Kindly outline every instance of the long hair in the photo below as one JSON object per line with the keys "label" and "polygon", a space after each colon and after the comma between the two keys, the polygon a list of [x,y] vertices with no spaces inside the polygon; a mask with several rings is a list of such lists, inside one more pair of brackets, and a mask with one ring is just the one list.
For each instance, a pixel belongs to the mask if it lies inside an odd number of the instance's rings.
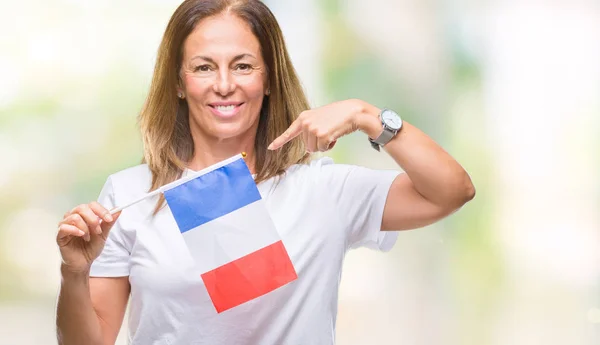
{"label": "long hair", "polygon": [[[303,142],[298,138],[291,141],[279,150],[272,151],[267,149],[269,143],[286,130],[302,111],[309,109],[309,104],[296,72],[291,62],[280,27],[272,12],[260,0],[186,0],[176,10],[169,21],[160,45],[149,93],[138,119],[144,146],[144,155],[143,162],[147,164],[152,174],[152,181],[150,192],[181,177],[186,165],[194,156],[194,146],[189,124],[189,111],[186,101],[177,98],[177,88],[181,82],[179,74],[182,63],[184,41],[202,19],[224,13],[234,14],[246,22],[259,41],[263,58],[267,68],[267,83],[270,89],[270,95],[265,97],[260,111],[259,122],[254,146],[255,156],[256,184],[282,174],[292,165],[307,162],[309,157],[306,153]],[[159,211],[165,199],[161,194],[153,214]]]}

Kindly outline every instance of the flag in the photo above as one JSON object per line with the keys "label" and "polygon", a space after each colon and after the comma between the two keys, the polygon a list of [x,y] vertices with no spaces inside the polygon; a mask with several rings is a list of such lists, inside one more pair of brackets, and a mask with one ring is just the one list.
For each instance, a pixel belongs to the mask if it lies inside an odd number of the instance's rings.
{"label": "flag", "polygon": [[198,176],[183,182],[164,192],[167,203],[199,271],[216,311],[220,313],[268,293],[296,279],[297,275],[295,269],[271,219],[252,176],[244,160],[239,155],[201,171]]}

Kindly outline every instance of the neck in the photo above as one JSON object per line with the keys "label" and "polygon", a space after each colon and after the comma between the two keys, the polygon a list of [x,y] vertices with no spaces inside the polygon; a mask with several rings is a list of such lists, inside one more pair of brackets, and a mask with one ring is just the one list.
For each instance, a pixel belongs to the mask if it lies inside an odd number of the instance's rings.
{"label": "neck", "polygon": [[194,142],[194,156],[188,163],[188,168],[193,170],[198,171],[243,152],[245,152],[246,156],[245,160],[251,172],[256,174],[255,167],[255,152],[254,148],[255,134],[242,136],[242,138],[238,137],[226,139],[213,138],[203,134],[205,133],[192,133],[192,137]]}

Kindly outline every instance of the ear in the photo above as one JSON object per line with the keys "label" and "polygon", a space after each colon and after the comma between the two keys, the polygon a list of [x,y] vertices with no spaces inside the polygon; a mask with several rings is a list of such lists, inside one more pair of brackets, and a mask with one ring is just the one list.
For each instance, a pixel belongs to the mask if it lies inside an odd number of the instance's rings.
{"label": "ear", "polygon": [[185,99],[185,90],[183,86],[183,83],[180,76],[179,76],[177,85],[176,89],[177,97],[181,99]]}

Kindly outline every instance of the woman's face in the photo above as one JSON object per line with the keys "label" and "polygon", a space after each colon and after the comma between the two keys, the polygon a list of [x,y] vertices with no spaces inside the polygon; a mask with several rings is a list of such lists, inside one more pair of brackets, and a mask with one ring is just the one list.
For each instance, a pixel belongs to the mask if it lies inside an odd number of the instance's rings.
{"label": "woman's face", "polygon": [[266,71],[259,42],[245,22],[234,15],[227,14],[207,18],[201,21],[187,38],[184,44],[182,67],[180,72],[182,83],[181,91],[185,95],[190,111],[190,124],[192,132],[196,131],[218,140],[254,136],[258,125],[259,115],[266,89]]}

